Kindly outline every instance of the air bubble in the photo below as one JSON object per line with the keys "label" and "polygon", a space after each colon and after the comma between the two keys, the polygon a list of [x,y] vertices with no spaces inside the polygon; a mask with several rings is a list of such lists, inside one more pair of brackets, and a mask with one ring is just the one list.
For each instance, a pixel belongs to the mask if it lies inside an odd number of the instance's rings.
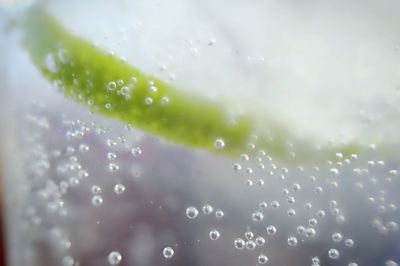
{"label": "air bubble", "polygon": [[258,263],[261,264],[266,264],[268,261],[268,257],[266,255],[262,254],[261,253],[258,257]]}
{"label": "air bubble", "polygon": [[114,82],[112,81],[108,83],[107,86],[107,91],[111,92],[111,91],[115,90],[115,89],[117,86],[118,85]]}
{"label": "air bubble", "polygon": [[115,160],[117,156],[116,154],[112,152],[108,152],[107,155],[108,160]]}
{"label": "air bubble", "polygon": [[100,194],[102,192],[101,188],[97,185],[93,185],[91,188],[91,192],[94,194]]}
{"label": "air bubble", "polygon": [[136,157],[142,154],[142,151],[140,147],[133,147],[131,150],[131,154],[135,157]]}
{"label": "air bubble", "polygon": [[122,194],[125,190],[125,186],[122,184],[116,184],[114,187],[114,192],[117,194]]}
{"label": "air bubble", "polygon": [[170,100],[169,99],[169,98],[165,96],[161,98],[160,102],[162,106],[168,105]]}
{"label": "air bubble", "polygon": [[333,241],[339,243],[337,242],[341,242],[343,238],[342,234],[335,232],[337,233],[333,233],[332,235],[332,239]]}
{"label": "air bubble", "polygon": [[257,211],[253,213],[252,216],[252,220],[255,222],[260,222],[264,219],[264,215],[261,212]]}
{"label": "air bubble", "polygon": [[254,236],[253,232],[249,231],[246,231],[245,234],[246,239],[250,240],[250,238],[251,240]]}
{"label": "air bubble", "polygon": [[219,138],[217,139],[216,139],[214,143],[214,147],[217,149],[221,149],[224,148],[225,144],[223,139]]}
{"label": "air bubble", "polygon": [[235,163],[235,165],[234,163],[232,167],[234,171],[240,171],[242,168],[240,164],[239,163]]}
{"label": "air bubble", "polygon": [[234,240],[234,247],[239,250],[243,250],[245,247],[245,241],[243,239],[239,238],[238,238]]}
{"label": "air bubble", "polygon": [[246,248],[249,250],[254,250],[256,248],[256,244],[253,240],[250,240],[246,241]]}
{"label": "air bubble", "polygon": [[164,248],[162,253],[163,253],[164,258],[169,259],[171,259],[174,255],[174,251],[172,247],[167,246],[167,247]]}
{"label": "air bubble", "polygon": [[110,163],[108,167],[108,168],[110,172],[115,172],[119,170],[119,166],[118,165],[114,163]]}
{"label": "air bubble", "polygon": [[101,196],[97,195],[96,195],[92,197],[92,205],[96,206],[97,207],[101,205],[102,205],[103,201],[103,198]]}
{"label": "air bubble", "polygon": [[266,229],[268,234],[271,235],[275,235],[277,231],[276,227],[272,225],[268,225]]}
{"label": "air bubble", "polygon": [[289,246],[296,246],[298,242],[297,238],[293,236],[289,237],[287,241]]}
{"label": "air bubble", "polygon": [[221,210],[216,210],[215,215],[217,219],[220,219],[224,216],[224,212]]}
{"label": "air bubble", "polygon": [[190,208],[189,206],[186,210],[186,215],[189,219],[193,219],[197,217],[199,212],[198,212],[197,208],[196,208],[192,206]]}
{"label": "air bubble", "polygon": [[329,258],[334,259],[338,259],[340,255],[339,251],[336,249],[333,248],[329,250],[328,253]]}
{"label": "air bubble", "polygon": [[219,231],[218,231],[214,229],[210,231],[209,234],[209,238],[212,240],[218,240],[220,238],[220,234]]}
{"label": "air bubble", "polygon": [[256,245],[259,246],[263,246],[265,244],[265,240],[262,236],[258,236],[255,240]]}
{"label": "air bubble", "polygon": [[206,215],[208,215],[212,213],[213,211],[213,207],[210,205],[204,205],[202,209],[203,213]]}
{"label": "air bubble", "polygon": [[120,264],[121,260],[122,262],[122,257],[120,253],[117,251],[112,251],[108,256],[108,261],[110,265],[116,265]]}
{"label": "air bubble", "polygon": [[354,241],[351,239],[347,239],[344,241],[345,245],[345,246],[350,247],[350,248],[354,246]]}
{"label": "air bubble", "polygon": [[153,103],[153,99],[150,97],[146,97],[144,101],[146,105],[152,105]]}

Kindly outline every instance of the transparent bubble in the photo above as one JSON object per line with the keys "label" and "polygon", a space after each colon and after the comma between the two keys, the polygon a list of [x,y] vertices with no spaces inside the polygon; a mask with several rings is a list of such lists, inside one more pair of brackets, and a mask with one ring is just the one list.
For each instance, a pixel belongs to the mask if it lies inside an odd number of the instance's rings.
{"label": "transparent bubble", "polygon": [[246,154],[241,154],[240,156],[240,160],[244,161],[248,161],[249,160],[249,156]]}
{"label": "transparent bubble", "polygon": [[341,242],[343,238],[342,234],[336,232],[332,234],[332,240],[335,242]]}
{"label": "transparent bubble", "polygon": [[320,264],[320,260],[319,257],[313,257],[312,260],[312,265],[319,265]]}
{"label": "transparent bubble", "polygon": [[116,184],[114,187],[114,192],[117,194],[122,194],[125,190],[126,189],[124,185],[122,184]]}
{"label": "transparent bubble", "polygon": [[206,215],[208,215],[212,213],[213,211],[213,207],[210,205],[204,205],[202,209],[203,213]]}
{"label": "transparent bubble", "polygon": [[153,99],[150,97],[146,97],[144,101],[146,105],[152,105],[153,103]]}
{"label": "transparent bubble", "polygon": [[392,260],[388,260],[385,262],[385,266],[398,266],[400,265],[396,262]]}
{"label": "transparent bubble", "polygon": [[397,231],[399,227],[397,223],[393,221],[389,221],[391,222],[388,222],[386,226],[389,231]]}
{"label": "transparent bubble", "polygon": [[254,250],[256,248],[256,244],[253,240],[250,240],[246,241],[246,248],[249,250]]}
{"label": "transparent bubble", "polygon": [[70,256],[65,256],[62,260],[61,264],[63,265],[61,266],[73,266],[75,264],[75,260]]}
{"label": "transparent bubble", "polygon": [[295,214],[296,216],[296,211],[294,209],[290,209],[287,211],[287,215],[290,217],[294,216]]}
{"label": "transparent bubble", "polygon": [[300,184],[296,183],[294,184],[293,185],[293,190],[295,191],[299,191],[301,188]]}
{"label": "transparent bubble", "polygon": [[140,147],[133,147],[131,150],[131,154],[135,157],[136,157],[142,154],[142,151]]}
{"label": "transparent bubble", "polygon": [[316,234],[316,232],[314,228],[307,228],[306,231],[306,236],[309,237],[314,237]]}
{"label": "transparent bubble", "polygon": [[329,258],[334,259],[338,259],[340,255],[339,251],[336,249],[333,248],[329,250],[328,253]]}
{"label": "transparent bubble", "polygon": [[308,222],[309,226],[315,227],[318,223],[317,219],[313,218],[309,219]]}
{"label": "transparent bubble", "polygon": [[169,259],[173,257],[174,255],[174,251],[172,247],[167,246],[167,247],[164,248],[162,253],[163,253],[164,258]]}
{"label": "transparent bubble", "polygon": [[264,215],[261,212],[257,211],[253,213],[252,216],[252,220],[255,222],[260,222],[264,219]]}
{"label": "transparent bubble", "polygon": [[89,150],[89,146],[85,144],[80,144],[79,147],[80,152],[83,153],[90,151]]}
{"label": "transparent bubble", "polygon": [[259,207],[262,208],[267,208],[268,207],[268,203],[265,201],[263,201],[259,203]]}
{"label": "transparent bubble", "polygon": [[101,190],[100,186],[96,185],[93,185],[91,188],[91,192],[94,194],[98,194],[102,192],[102,188]]}
{"label": "transparent bubble", "polygon": [[92,197],[92,205],[96,206],[96,207],[101,205],[103,202],[103,198],[101,196],[97,195],[96,195]]}
{"label": "transparent bubble", "polygon": [[320,218],[324,217],[325,216],[325,212],[322,210],[318,210],[317,213],[317,217]]}
{"label": "transparent bubble", "polygon": [[301,235],[305,233],[306,230],[304,226],[298,226],[296,229],[297,233]]}
{"label": "transparent bubble", "polygon": [[354,241],[351,239],[347,239],[344,241],[345,245],[345,246],[349,247],[353,247],[354,245]]}
{"label": "transparent bubble", "polygon": [[152,85],[153,86],[150,86],[149,90],[151,93],[155,93],[159,90],[158,89],[156,86]]}
{"label": "transparent bubble", "polygon": [[169,98],[165,96],[161,98],[160,102],[162,106],[168,105],[170,100],[169,99]]}
{"label": "transparent bubble", "polygon": [[240,171],[242,168],[240,164],[239,163],[235,163],[235,165],[234,163],[232,167],[234,171]]}
{"label": "transparent bubble", "polygon": [[198,212],[197,208],[196,208],[192,206],[191,206],[187,208],[186,211],[186,215],[189,219],[193,219],[197,217],[199,212]]}
{"label": "transparent bubble", "polygon": [[118,165],[114,163],[110,163],[108,167],[108,168],[110,172],[115,172],[119,170],[119,166]]}
{"label": "transparent bubble", "polygon": [[276,234],[277,230],[275,226],[271,225],[268,225],[266,229],[268,234],[271,235],[272,235]]}
{"label": "transparent bubble", "polygon": [[240,238],[236,238],[234,241],[234,247],[239,250],[243,250],[245,247],[245,242],[244,240]]}
{"label": "transparent bubble", "polygon": [[296,246],[298,242],[297,238],[293,236],[290,236],[287,241],[289,246]]}
{"label": "transparent bubble", "polygon": [[214,145],[214,146],[216,149],[220,149],[224,148],[225,144],[224,140],[220,138],[219,138],[215,140]]}
{"label": "transparent bubble", "polygon": [[112,152],[108,152],[107,155],[108,160],[115,160],[117,156],[116,154]]}
{"label": "transparent bubble", "polygon": [[263,246],[265,244],[265,240],[262,236],[258,236],[255,240],[257,246]]}
{"label": "transparent bubble", "polygon": [[221,210],[216,210],[215,214],[216,218],[220,219],[224,216],[224,212]]}
{"label": "transparent bubble", "polygon": [[114,82],[112,81],[108,83],[107,86],[107,91],[111,91],[110,92],[114,90],[115,90],[115,89],[117,86],[118,85]]}
{"label": "transparent bubble", "polygon": [[354,262],[351,262],[347,265],[350,266],[358,266],[358,264]]}
{"label": "transparent bubble", "polygon": [[210,231],[209,234],[209,238],[212,240],[218,240],[220,238],[220,234],[219,231],[218,231],[214,229]]}
{"label": "transparent bubble", "polygon": [[246,239],[248,239],[248,240],[253,238],[254,237],[254,233],[250,231],[246,231],[245,234]]}
{"label": "transparent bubble", "polygon": [[261,264],[266,264],[268,261],[268,257],[266,255],[262,254],[261,253],[258,257],[258,263]]}
{"label": "transparent bubble", "polygon": [[116,265],[120,264],[121,260],[122,262],[122,257],[120,253],[117,251],[112,251],[108,256],[108,261],[110,265]]}
{"label": "transparent bubble", "polygon": [[280,205],[278,201],[272,201],[271,203],[271,207],[275,209],[279,207]]}

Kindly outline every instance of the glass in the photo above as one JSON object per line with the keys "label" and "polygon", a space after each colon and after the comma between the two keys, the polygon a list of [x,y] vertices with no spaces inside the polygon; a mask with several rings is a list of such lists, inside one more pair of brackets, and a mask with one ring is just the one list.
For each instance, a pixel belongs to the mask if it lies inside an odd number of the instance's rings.
{"label": "glass", "polygon": [[307,1],[154,1],[3,1],[0,10],[0,153],[5,209],[7,255],[8,265],[345,265],[352,266],[399,265],[399,167],[400,33],[399,1]]}

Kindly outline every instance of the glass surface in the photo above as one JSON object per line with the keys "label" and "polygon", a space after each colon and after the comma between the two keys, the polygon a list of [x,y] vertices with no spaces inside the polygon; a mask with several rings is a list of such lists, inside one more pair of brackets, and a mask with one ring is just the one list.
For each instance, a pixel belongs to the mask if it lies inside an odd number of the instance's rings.
{"label": "glass surface", "polygon": [[[396,0],[372,1],[266,1],[262,0],[240,1],[153,0],[123,1],[0,1],[0,166],[5,206],[7,257],[9,265],[142,265],[271,265],[278,266],[299,265],[394,266],[400,263],[399,207],[400,201],[399,159],[400,97],[400,2]],[[29,20],[33,24],[50,16],[55,19],[41,28],[22,23],[35,8],[46,12]],[[132,79],[107,79],[108,74],[118,76],[127,64],[141,83],[132,86]],[[50,46],[47,37],[61,47],[56,53],[49,53],[37,64],[34,57]],[[131,94],[122,101],[107,95],[124,95],[124,85]],[[31,48],[24,44],[24,38],[37,41]],[[148,89],[145,95],[134,94],[146,85]],[[103,62],[112,62],[116,66],[107,68]],[[72,41],[64,36],[81,36]],[[55,80],[50,76],[60,74],[62,78]],[[62,34],[50,35],[53,28]],[[69,63],[73,72],[66,71]],[[237,143],[244,139],[243,147]]]}

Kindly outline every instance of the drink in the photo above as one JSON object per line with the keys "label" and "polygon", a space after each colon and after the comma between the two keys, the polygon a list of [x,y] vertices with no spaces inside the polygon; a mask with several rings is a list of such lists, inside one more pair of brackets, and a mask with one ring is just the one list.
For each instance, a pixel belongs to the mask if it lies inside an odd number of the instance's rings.
{"label": "drink", "polygon": [[361,7],[355,3],[314,3],[310,6],[295,3],[187,2],[116,2],[51,2],[27,7],[18,17],[14,11],[3,11],[2,25],[15,20],[15,25],[9,33],[4,33],[3,53],[7,68],[2,68],[2,148],[5,171],[9,262],[14,265],[274,265],[398,265],[398,197],[399,167],[397,125],[398,74],[395,68],[399,58],[396,8],[397,2],[367,3]]}

